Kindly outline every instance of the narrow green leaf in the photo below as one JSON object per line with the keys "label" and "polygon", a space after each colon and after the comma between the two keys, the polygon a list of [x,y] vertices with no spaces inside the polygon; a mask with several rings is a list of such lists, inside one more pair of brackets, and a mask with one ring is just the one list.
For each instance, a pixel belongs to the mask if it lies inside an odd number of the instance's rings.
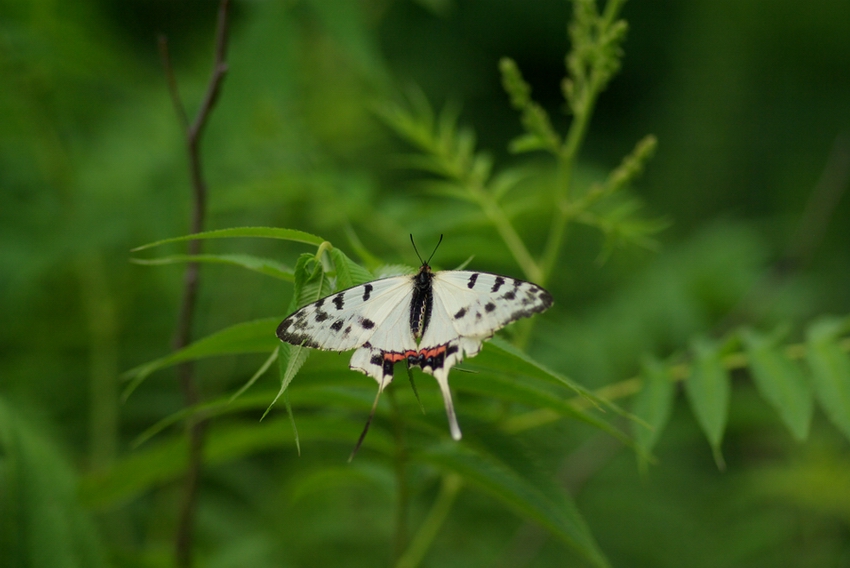
{"label": "narrow green leaf", "polygon": [[267,408],[261,418],[263,420],[278,400],[285,392],[289,385],[308,358],[310,354],[310,349],[299,345],[298,346],[285,343],[281,345],[279,360],[279,367],[281,384],[277,394]]}
{"label": "narrow green leaf", "polygon": [[98,567],[107,565],[96,526],[88,511],[80,502],[77,490],[78,480],[73,468],[68,464],[62,450],[56,446],[32,424],[16,411],[15,406],[0,397],[0,565],[5,567],[48,568],[65,568]]}
{"label": "narrow green leaf", "polygon": [[588,413],[576,407],[564,396],[559,395],[544,388],[533,379],[525,377],[520,381],[514,376],[502,375],[489,372],[477,374],[456,374],[453,378],[453,385],[456,389],[538,408],[550,408],[565,417],[571,417],[595,427],[611,435],[628,446],[633,446],[633,442],[622,432],[607,422]]}
{"label": "narrow green leaf", "polygon": [[279,239],[319,246],[324,240],[322,238],[299,230],[268,227],[238,227],[204,232],[165,239],[130,249],[134,252],[170,243],[193,240],[246,237]]}
{"label": "narrow green leaf", "polygon": [[213,356],[248,353],[269,352],[273,351],[279,343],[275,335],[275,330],[281,318],[265,318],[234,325],[194,342],[186,347],[163,357],[136,367],[125,372],[121,377],[132,381],[123,394],[125,400],[146,377],[158,370],[183,362]]}
{"label": "narrow green leaf", "polygon": [[243,386],[239,389],[229,398],[229,402],[232,402],[242,395],[246,391],[269,369],[272,364],[279,356],[280,346],[278,346],[261,366]]}
{"label": "narrow green leaf", "polygon": [[269,394],[259,393],[255,395],[243,396],[235,401],[228,397],[224,397],[184,408],[160,420],[148,428],[133,440],[131,447],[137,448],[170,426],[191,418],[202,416],[207,419],[223,415],[241,412],[245,410],[263,408],[267,405]]}
{"label": "narrow green leaf", "polygon": [[289,399],[288,397],[284,395],[284,403],[286,411],[293,433],[294,441],[296,446],[297,454],[300,458],[301,452],[300,439]]}
{"label": "narrow green leaf", "polygon": [[[318,300],[331,292],[330,284],[322,265],[312,254],[302,254],[296,264],[294,293],[290,308],[290,312],[302,306]],[[266,416],[277,401],[285,392],[292,380],[310,355],[310,349],[300,345],[292,345],[283,343],[279,353],[279,366],[281,381],[279,392],[268,406],[262,418]],[[351,278],[351,267],[345,264],[345,258],[343,254],[339,259],[344,272]],[[333,259],[333,251],[337,249],[332,249],[331,254]]]}
{"label": "narrow green leaf", "polygon": [[365,268],[353,261],[338,248],[333,248],[330,252],[336,271],[336,275],[337,281],[336,286],[337,290],[346,289],[375,279],[374,276]]}
{"label": "narrow green leaf", "polygon": [[[637,447],[645,454],[650,454],[669,420],[675,397],[675,386],[665,366],[655,358],[646,358],[642,363],[641,375],[643,379],[643,388],[635,396],[633,400],[632,412],[645,420],[649,428],[638,424],[634,424],[634,433]],[[645,471],[648,461],[638,454],[639,467]]]}
{"label": "narrow green leaf", "polygon": [[485,368],[502,373],[514,373],[552,380],[567,386],[597,408],[607,408],[619,415],[634,421],[635,416],[610,401],[601,398],[589,390],[568,378],[546,367],[501,338],[495,337],[484,343],[482,354],[465,362],[465,366],[472,368]]}
{"label": "narrow green leaf", "polygon": [[516,154],[549,149],[550,144],[548,140],[545,139],[535,133],[525,133],[511,140],[509,144],[509,152]]}
{"label": "narrow green leaf", "polygon": [[226,254],[222,255],[205,254],[201,255],[173,255],[159,258],[149,259],[130,258],[131,263],[143,265],[165,265],[179,263],[198,262],[203,263],[226,264],[237,266],[286,281],[294,281],[294,274],[292,269],[276,261],[270,259],[240,254]]}
{"label": "narrow green leaf", "polygon": [[788,359],[777,345],[778,336],[768,337],[748,329],[744,329],[740,333],[747,355],[754,382],[761,395],[777,412],[796,440],[802,441],[807,438],[813,411],[814,403],[811,389],[799,366],[794,362]]}
{"label": "narrow green leaf", "polygon": [[[185,436],[181,433],[162,442],[145,447],[120,460],[107,470],[92,473],[81,480],[80,495],[85,505],[101,509],[112,507],[133,498],[150,489],[177,478],[185,472],[188,455]],[[290,447],[294,440],[294,434],[287,417],[266,420],[263,424],[238,422],[215,423],[211,426],[204,448],[204,463],[211,466],[227,463],[264,451]],[[329,441],[352,445],[360,425],[349,420],[327,417],[306,416],[299,418],[299,439],[303,442]],[[362,445],[386,455],[392,455],[394,445],[391,436],[381,429],[377,428],[372,430]],[[340,452],[340,461],[344,461],[344,453]]]}
{"label": "narrow green leaf", "polygon": [[829,419],[846,437],[850,439],[850,357],[839,345],[837,340],[839,335],[846,330],[847,320],[829,317],[820,319],[811,324],[807,330],[807,362],[811,370],[814,390],[820,404]]}
{"label": "narrow green leaf", "polygon": [[493,176],[488,185],[490,191],[496,201],[501,200],[509,191],[518,186],[520,182],[530,177],[534,174],[534,169],[527,167],[512,167],[504,170]]}
{"label": "narrow green leaf", "polygon": [[538,523],[582,555],[595,566],[606,567],[609,563],[595,541],[588,527],[569,495],[556,485],[543,482],[539,479],[530,480],[491,455],[462,444],[453,443],[441,445],[416,456],[427,463],[460,474],[464,480],[487,492],[522,516]]}
{"label": "narrow green leaf", "polygon": [[721,451],[721,444],[727,421],[730,391],[730,378],[722,362],[718,346],[706,339],[698,339],[693,342],[694,359],[691,374],[684,382],[686,394],[697,421],[709,441],[718,468],[724,469],[725,465]]}
{"label": "narrow green leaf", "polygon": [[608,402],[598,398],[594,393],[568,378],[547,368],[524,353],[506,341],[498,337],[494,337],[484,344],[484,351],[491,355],[484,357],[479,356],[464,363],[468,367],[474,367],[481,363],[488,363],[487,368],[496,370],[529,374],[530,375],[554,380],[565,385],[573,391],[600,406],[609,404]]}

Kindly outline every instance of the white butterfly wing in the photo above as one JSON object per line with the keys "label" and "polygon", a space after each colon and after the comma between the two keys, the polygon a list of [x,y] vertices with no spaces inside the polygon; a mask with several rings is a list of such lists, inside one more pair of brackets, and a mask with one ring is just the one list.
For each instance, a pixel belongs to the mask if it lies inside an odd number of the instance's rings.
{"label": "white butterfly wing", "polygon": [[357,349],[351,360],[351,367],[373,377],[384,387],[383,361],[378,362],[373,355],[387,351],[401,353],[416,349],[416,344],[409,324],[412,283],[412,276],[400,276],[378,280],[338,292],[299,309],[284,320],[278,327],[277,334],[281,341],[323,350],[342,351]]}
{"label": "white butterfly wing", "polygon": [[434,297],[439,299],[444,313],[439,316],[450,321],[450,325],[428,326],[423,342],[438,344],[452,338],[447,336],[454,332],[459,337],[487,338],[506,325],[518,319],[546,310],[552,303],[552,297],[546,290],[532,283],[508,277],[481,272],[461,271],[442,271],[434,274],[432,286]]}
{"label": "white butterfly wing", "polygon": [[[392,379],[394,363],[403,360],[419,366],[437,380],[443,396],[453,439],[461,439],[448,382],[449,370],[466,356],[471,358],[480,351],[482,342],[510,322],[546,310],[552,303],[552,297],[547,291],[532,283],[487,273],[466,271],[444,271],[433,273],[431,282],[432,304],[430,315],[424,334],[418,346],[411,328],[411,306],[416,276],[412,275],[385,278],[338,292],[300,309],[285,319],[277,329],[279,339],[292,344],[325,350],[340,351],[355,349],[349,366],[374,378],[379,384],[379,394]],[[429,270],[426,264],[421,271]]]}
{"label": "white butterfly wing", "polygon": [[433,375],[441,388],[453,438],[460,439],[461,433],[457,423],[448,382],[448,375],[452,366],[462,361],[464,354],[468,357],[476,356],[481,348],[482,341],[492,336],[497,330],[518,319],[546,310],[552,303],[552,297],[546,290],[532,283],[487,273],[466,271],[442,271],[434,274],[432,281],[433,304],[429,322],[420,345],[421,351],[438,353],[441,357],[432,365],[423,365],[423,370]]}

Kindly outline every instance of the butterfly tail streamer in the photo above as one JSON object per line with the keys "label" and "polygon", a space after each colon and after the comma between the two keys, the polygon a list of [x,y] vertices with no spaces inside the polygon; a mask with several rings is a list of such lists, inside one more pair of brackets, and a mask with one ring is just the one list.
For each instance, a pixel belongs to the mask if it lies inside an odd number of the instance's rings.
{"label": "butterfly tail streamer", "polygon": [[443,397],[452,438],[456,441],[462,439],[462,434],[458,424],[451,393],[448,382],[448,369],[436,369],[433,374],[438,383]]}

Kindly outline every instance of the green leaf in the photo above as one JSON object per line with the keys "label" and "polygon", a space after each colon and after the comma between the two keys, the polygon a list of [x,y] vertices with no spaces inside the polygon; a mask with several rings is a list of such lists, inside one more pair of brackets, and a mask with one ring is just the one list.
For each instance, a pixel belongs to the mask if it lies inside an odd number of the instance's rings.
{"label": "green leaf", "polygon": [[[669,420],[675,397],[675,386],[665,366],[655,358],[646,358],[642,363],[641,375],[643,379],[643,387],[635,396],[633,400],[632,412],[646,421],[648,428],[639,424],[634,424],[634,433],[637,447],[645,454],[650,454]],[[638,457],[640,469],[645,470],[648,462],[639,453]]]}
{"label": "green leaf", "polygon": [[509,151],[514,154],[525,153],[534,151],[545,150],[549,148],[549,141],[534,133],[526,133],[511,140],[509,144]]}
{"label": "green leaf", "polygon": [[503,375],[488,372],[477,374],[455,374],[453,378],[453,386],[460,390],[466,391],[538,408],[550,408],[562,416],[571,417],[586,423],[608,433],[628,446],[632,446],[633,442],[619,430],[607,422],[592,415],[575,406],[566,398],[543,388],[532,379],[526,377],[519,379],[511,374]]}
{"label": "green leaf", "polygon": [[310,354],[310,349],[300,345],[296,346],[284,342],[281,346],[279,359],[280,387],[278,392],[272,401],[268,406],[261,419],[264,419],[271,409],[285,392],[289,385],[308,358]]}
{"label": "green leaf", "polygon": [[488,185],[489,189],[496,201],[500,200],[511,190],[524,180],[532,176],[535,172],[532,168],[526,167],[513,167],[504,170],[493,176]]}
{"label": "green leaf", "polygon": [[798,365],[789,359],[785,355],[776,345],[780,336],[768,337],[748,329],[743,329],[740,333],[748,358],[754,382],[761,395],[777,412],[796,440],[801,441],[807,439],[814,406],[811,389]]}
{"label": "green leaf", "polygon": [[294,281],[294,274],[292,269],[272,259],[240,254],[227,254],[221,255],[203,254],[201,255],[173,255],[165,257],[149,259],[130,258],[131,262],[142,265],[163,265],[192,262],[226,264],[237,266],[283,280]]}
{"label": "green leaf", "polygon": [[209,231],[161,240],[130,249],[134,252],[170,243],[194,240],[224,238],[247,237],[279,239],[315,245],[321,245],[325,240],[320,237],[299,230],[267,227],[239,227],[233,228]]}
{"label": "green leaf", "polygon": [[184,348],[163,357],[136,367],[125,372],[121,377],[133,380],[123,394],[125,400],[139,384],[153,372],[183,362],[213,356],[248,353],[271,352],[278,346],[279,342],[275,335],[275,330],[282,318],[265,318],[234,325],[197,341]]}
{"label": "green leaf", "polygon": [[705,434],[711,446],[715,461],[720,469],[726,468],[720,448],[727,421],[730,391],[730,379],[721,359],[720,351],[717,345],[707,339],[698,339],[693,342],[694,359],[690,376],[685,380],[685,392],[698,423]]}
{"label": "green leaf", "polygon": [[375,279],[374,276],[365,268],[353,261],[338,248],[333,248],[330,252],[336,271],[336,289],[346,289]]}
{"label": "green leaf", "polygon": [[[119,461],[106,471],[94,472],[83,479],[80,489],[81,498],[87,506],[102,509],[114,506],[131,499],[152,488],[177,478],[185,472],[188,454],[186,437],[182,433],[156,444],[151,444]],[[212,424],[204,448],[204,464],[211,467],[271,449],[287,448],[293,444],[294,434],[288,418],[282,417],[258,423],[233,422]],[[300,418],[298,434],[301,442],[327,441],[353,444],[360,427],[349,420],[327,417],[304,416]],[[390,456],[394,446],[391,437],[380,429],[373,429],[362,445]],[[340,452],[340,460],[344,460],[346,453]]]}
{"label": "green leaf", "polygon": [[[330,284],[322,265],[314,255],[302,254],[296,264],[294,293],[290,308],[290,313],[300,307],[316,301],[332,292]],[[281,381],[279,392],[271,402],[263,415],[265,417],[285,391],[310,354],[310,348],[283,343],[279,355],[279,366]],[[351,267],[346,265],[344,259],[348,257],[341,255],[338,270],[342,267],[346,278],[352,278]],[[330,253],[333,259],[333,252],[333,248]]]}
{"label": "green leaf", "polygon": [[248,381],[229,398],[229,402],[232,402],[239,397],[251,387],[271,366],[274,361],[279,357],[280,344],[270,355],[267,359]]}
{"label": "green leaf", "polygon": [[587,525],[568,494],[553,483],[545,481],[546,477],[541,475],[533,480],[523,476],[492,455],[462,444],[445,444],[416,455],[417,458],[440,468],[460,474],[465,480],[490,494],[522,516],[538,523],[581,554],[595,566],[606,567],[609,563],[595,541]]}
{"label": "green leaf", "polygon": [[105,560],[98,533],[93,521],[78,499],[77,490],[78,479],[59,449],[15,411],[12,405],[0,397],[0,565],[12,567],[45,568],[84,568],[105,566]]}
{"label": "green leaf", "polygon": [[842,332],[846,331],[847,320],[830,317],[826,317],[816,321],[809,326],[806,333],[807,351],[807,362],[811,370],[814,390],[820,404],[829,419],[846,437],[850,439],[850,359],[845,351],[841,349],[837,339]]}
{"label": "green leaf", "polygon": [[481,355],[464,363],[465,367],[486,369],[502,373],[524,374],[530,376],[557,382],[566,386],[577,393],[591,404],[600,408],[605,407],[610,409],[622,416],[632,419],[632,415],[610,401],[601,398],[589,390],[568,378],[546,367],[501,338],[495,337],[484,343],[484,348]]}

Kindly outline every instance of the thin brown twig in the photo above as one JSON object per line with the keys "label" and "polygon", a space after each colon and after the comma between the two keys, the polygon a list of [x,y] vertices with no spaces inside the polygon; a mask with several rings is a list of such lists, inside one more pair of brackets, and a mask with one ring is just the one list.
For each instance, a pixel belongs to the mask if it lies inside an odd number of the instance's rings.
{"label": "thin brown twig", "polygon": [[[189,123],[188,117],[179,95],[176,79],[169,55],[167,38],[163,35],[159,39],[159,47],[171,98],[185,133],[193,197],[190,233],[197,233],[203,230],[206,209],[207,187],[203,174],[199,146],[202,133],[218,97],[223,79],[227,70],[226,57],[229,17],[229,0],[221,0],[218,13],[214,65],[204,98],[193,122]],[[175,537],[175,558],[177,567],[186,568],[192,566],[192,545],[206,423],[201,417],[188,422],[188,460],[183,500],[179,514],[177,530]],[[173,341],[173,348],[177,351],[190,343],[199,284],[199,263],[189,263],[185,271],[182,302]],[[186,407],[192,407],[199,403],[201,398],[194,375],[194,368],[190,362],[179,365],[177,371]],[[201,240],[189,241],[188,252],[191,256],[201,253]]]}

